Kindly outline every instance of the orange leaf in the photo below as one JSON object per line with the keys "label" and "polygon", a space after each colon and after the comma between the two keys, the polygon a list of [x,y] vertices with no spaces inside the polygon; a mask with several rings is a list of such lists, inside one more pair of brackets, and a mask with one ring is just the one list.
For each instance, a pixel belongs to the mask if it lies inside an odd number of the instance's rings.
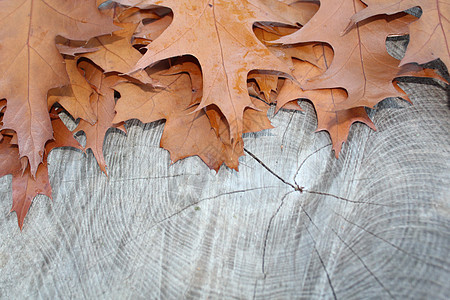
{"label": "orange leaf", "polygon": [[51,107],[57,102],[63,106],[72,116],[75,119],[81,118],[90,123],[93,124],[97,121],[97,117],[92,108],[90,102],[90,97],[94,91],[80,71],[77,64],[77,60],[72,58],[67,58],[65,59],[67,74],[69,75],[70,85],[59,88],[53,89],[48,92],[48,106]]}
{"label": "orange leaf", "polygon": [[[111,35],[96,37],[91,40],[87,43],[86,47],[91,48],[97,48],[97,51],[83,54],[79,56],[88,58],[101,68],[107,73],[112,72],[126,73],[137,63],[142,56],[139,51],[134,48],[131,43],[133,32],[134,34],[137,24],[129,23],[114,23],[122,28],[121,30],[115,32]],[[144,70],[131,75],[143,83],[152,83],[152,81]]]}
{"label": "orange leaf", "polygon": [[115,107],[114,91],[112,88],[115,84],[126,79],[115,75],[104,75],[102,69],[88,61],[83,61],[78,65],[85,73],[86,80],[93,86],[95,91],[90,97],[92,109],[97,116],[97,121],[94,125],[81,119],[74,132],[83,131],[86,135],[86,149],[90,149],[92,150],[101,170],[106,174],[106,163],[103,154],[103,146],[105,135],[109,128],[113,127],[113,121],[115,114],[114,106]]}
{"label": "orange leaf", "polygon": [[385,42],[387,36],[392,33],[407,33],[407,25],[413,17],[402,14],[390,17],[383,16],[375,17],[368,21],[357,25],[344,35],[340,35],[347,25],[350,17],[355,13],[363,9],[364,5],[358,0],[323,0],[317,14],[300,30],[290,35],[283,37],[276,41],[286,44],[291,44],[303,42],[324,42],[330,44],[334,51],[334,58],[326,72],[306,82],[301,86],[305,89],[344,88],[348,94],[348,99],[340,103],[337,109],[344,109],[362,106],[372,107],[382,100],[388,97],[401,97],[402,93],[397,90],[392,82],[399,72],[398,61],[389,55],[386,49]]}
{"label": "orange leaf", "polygon": [[96,1],[92,0],[67,1],[51,0],[26,0],[22,1],[10,0],[0,1],[0,40],[2,44],[0,48],[0,98],[6,98],[8,103],[3,122],[3,128],[11,129],[17,132],[20,156],[26,156],[29,160],[32,174],[34,175],[43,158],[44,143],[52,138],[52,129],[47,109],[47,91],[51,88],[63,86],[69,84],[64,62],[55,45],[55,37],[59,35],[76,40],[86,40],[94,36],[112,32],[115,28],[110,19],[100,14],[96,6]]}
{"label": "orange leaf", "polygon": [[131,71],[137,71],[164,59],[184,55],[192,55],[198,59],[203,73],[203,98],[196,111],[213,104],[217,106],[225,117],[230,127],[230,139],[234,146],[240,142],[243,131],[243,115],[246,108],[255,108],[247,93],[247,73],[252,70],[272,70],[287,74],[291,71],[285,66],[257,39],[252,30],[254,22],[273,22],[294,24],[299,17],[294,10],[287,5],[277,1],[257,0],[202,0],[198,1],[180,0],[150,0],[144,1],[122,0],[117,2],[124,5],[136,6],[143,9],[152,7],[156,5],[166,6],[172,9],[174,17],[173,21],[166,31],[149,45],[144,56]]}
{"label": "orange leaf", "polygon": [[[341,89],[332,89],[302,90],[298,84],[288,80],[280,91],[277,101],[277,109],[284,107],[293,101],[295,102],[300,98],[306,98],[313,102],[316,112],[318,120],[317,131],[325,130],[329,133],[333,144],[333,150],[338,158],[342,145],[347,139],[351,125],[356,122],[361,122],[375,130],[375,126],[366,113],[364,107],[358,107],[337,111],[336,107],[347,99],[347,93]],[[309,44],[299,48],[300,52],[306,47],[312,48],[310,52],[314,52],[316,57],[314,61],[318,66],[308,62],[296,60],[294,62],[295,69],[293,73],[300,85],[309,79],[322,74],[324,70],[328,69],[328,63],[333,59],[333,52],[330,47],[322,44],[313,45]]]}
{"label": "orange leaf", "polygon": [[[198,65],[188,61],[174,66],[168,70],[164,70],[152,75],[167,88],[156,90],[150,87],[129,83],[120,83],[115,88],[121,95],[116,106],[117,114],[113,122],[121,122],[135,118],[147,123],[165,118],[166,122],[160,146],[169,151],[173,162],[186,157],[197,155],[212,169],[217,171],[224,162],[228,167],[238,170],[238,158],[243,155],[243,144],[231,145],[228,123],[220,111],[214,106],[210,106],[205,109],[197,110],[198,100],[202,93],[201,78]],[[259,100],[251,100],[253,104],[258,110],[249,109],[243,112],[243,132],[258,131],[272,127],[267,117],[268,106]]]}
{"label": "orange leaf", "polygon": [[351,17],[351,22],[349,26],[375,15],[384,14],[391,15],[417,6],[421,8],[423,12],[419,20],[414,22],[409,25],[410,35],[410,41],[405,55],[400,64],[401,65],[413,62],[421,64],[440,58],[446,65],[448,69],[450,66],[450,23],[449,19],[450,13],[450,2],[446,0],[425,1],[421,0],[362,0],[369,6]]}

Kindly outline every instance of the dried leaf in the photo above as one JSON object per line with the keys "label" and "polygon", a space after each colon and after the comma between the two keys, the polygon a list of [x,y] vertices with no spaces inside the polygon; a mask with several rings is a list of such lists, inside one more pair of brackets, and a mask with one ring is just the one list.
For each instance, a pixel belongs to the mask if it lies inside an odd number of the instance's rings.
{"label": "dried leaf", "polygon": [[14,145],[14,137],[10,136],[4,136],[0,143],[0,155],[3,159],[0,162],[0,177],[10,174],[13,174],[12,185],[12,191],[13,203],[11,211],[15,211],[17,215],[19,228],[22,229],[23,223],[33,199],[39,194],[45,195],[52,199],[52,192],[48,175],[47,156],[51,150],[57,147],[71,147],[83,149],[73,137],[71,132],[67,129],[54,110],[52,113],[52,125],[54,133],[54,140],[49,141],[46,145],[43,161],[39,166],[34,177],[29,167],[23,168],[19,155],[19,151],[16,145]]}
{"label": "dried leaf", "polygon": [[271,98],[271,94],[277,92],[278,82],[278,76],[276,75],[266,74],[258,72],[252,72],[248,75],[248,79],[250,80],[254,79],[257,84],[261,93],[262,93],[265,100],[269,102]]}
{"label": "dried leaf", "polygon": [[60,111],[56,109],[52,109],[51,114],[53,133],[54,131],[54,139],[47,142],[45,150],[48,155],[53,149],[63,147],[69,147],[77,149],[84,151],[84,148],[77,142],[73,136],[73,134],[66,126],[60,118],[58,114]]}
{"label": "dried leaf", "polygon": [[71,58],[66,58],[65,60],[67,73],[70,81],[70,85],[61,88],[53,89],[48,92],[48,106],[51,107],[57,102],[63,106],[75,119],[81,118],[89,123],[93,124],[97,121],[97,117],[92,108],[90,102],[90,97],[94,92],[91,86],[82,74],[78,67],[77,59]]}
{"label": "dried leaf", "polygon": [[[192,55],[198,59],[203,72],[203,98],[196,110],[198,111],[210,105],[216,105],[226,118],[230,128],[230,136],[233,146],[240,142],[243,131],[243,115],[246,107],[255,108],[247,93],[247,73],[254,69],[271,70],[289,73],[289,69],[281,64],[279,60],[255,37],[252,27],[255,22],[273,22],[293,24],[297,21],[287,19],[277,11],[271,9],[264,4],[269,1],[253,0],[214,1],[208,0],[194,1],[184,0],[142,1],[123,0],[115,2],[145,9],[159,5],[163,5],[171,8],[175,19],[162,35],[146,47],[147,51],[144,56],[131,71],[140,70],[161,60],[182,55]],[[288,6],[277,1],[272,5],[283,6],[286,11]],[[283,11],[284,15],[288,17],[293,16]]]}
{"label": "dried leaf", "polygon": [[[128,23],[117,23],[115,24],[123,29],[115,32],[111,35],[96,37],[89,41],[86,47],[99,49],[97,51],[80,55],[91,60],[106,72],[126,73],[137,63],[142,56],[139,51],[134,48],[131,43],[132,36],[138,24]],[[145,71],[140,71],[133,74],[133,77],[144,83],[152,83],[152,80],[150,79]]]}
{"label": "dried leaf", "polygon": [[449,49],[450,33],[450,23],[449,19],[450,13],[450,1],[446,0],[427,1],[413,0],[362,0],[369,6],[351,17],[351,22],[349,26],[376,15],[385,14],[391,15],[414,7],[420,7],[423,12],[420,19],[410,24],[409,28],[410,32],[410,42],[404,57],[399,64],[404,65],[408,63],[415,62],[422,64],[439,58],[446,64],[447,68],[450,67],[450,53]]}
{"label": "dried leaf", "polygon": [[119,82],[125,80],[125,79],[116,75],[104,75],[103,70],[94,64],[88,61],[81,61],[78,67],[85,72],[86,79],[94,88],[95,92],[90,96],[91,106],[94,112],[97,116],[97,121],[94,125],[81,119],[74,132],[84,131],[86,138],[86,149],[90,149],[92,150],[101,170],[107,175],[106,164],[103,154],[103,146],[105,135],[109,128],[113,127],[113,120],[115,116],[115,103],[113,86]]}
{"label": "dried leaf", "polygon": [[137,38],[145,39],[149,41],[152,41],[159,37],[168,27],[172,22],[173,20],[173,15],[171,14],[167,14],[169,15],[166,15],[161,18],[157,19],[152,22],[149,22],[145,24],[142,23],[141,22],[137,28],[136,33],[134,36]]}
{"label": "dried leaf", "polygon": [[6,98],[8,102],[3,128],[11,129],[17,132],[20,156],[26,156],[29,160],[33,176],[43,158],[43,151],[45,143],[52,138],[52,130],[47,108],[47,91],[51,88],[63,86],[69,83],[65,68],[64,62],[54,42],[57,35],[76,40],[86,40],[94,36],[112,32],[115,28],[109,18],[101,15],[97,10],[95,0],[64,1],[50,0],[45,1],[33,0],[18,1],[14,0],[0,1],[0,40],[2,44],[0,51],[0,98]]}
{"label": "dried leaf", "polygon": [[19,228],[22,229],[24,220],[27,214],[33,200],[38,194],[45,195],[52,199],[52,191],[48,176],[48,168],[46,159],[44,157],[43,163],[39,165],[35,176],[34,177],[28,168],[22,173],[19,171],[13,174],[12,187],[13,193],[13,203],[11,211],[15,211],[17,215]]}
{"label": "dried leaf", "polygon": [[372,107],[385,98],[390,97],[401,97],[402,93],[398,91],[392,82],[399,72],[398,61],[387,53],[385,42],[387,36],[392,33],[407,33],[407,25],[413,17],[405,15],[375,17],[368,22],[358,24],[346,34],[342,36],[341,33],[348,23],[349,18],[365,6],[358,0],[323,0],[317,14],[301,29],[297,32],[279,39],[278,42],[286,44],[293,44],[303,42],[324,42],[330,44],[334,51],[334,58],[328,70],[321,75],[307,81],[302,87],[306,89],[341,88],[345,89],[348,94],[348,99],[340,104],[336,109],[344,109],[362,106]]}
{"label": "dried leaf", "polygon": [[[122,95],[116,106],[117,114],[113,122],[121,122],[135,118],[147,123],[162,119],[167,120],[161,140],[161,146],[169,151],[173,162],[186,157],[197,155],[212,169],[217,171],[224,162],[228,167],[238,170],[238,158],[243,155],[243,144],[231,145],[230,140],[228,123],[217,107],[212,106],[205,109],[197,110],[198,100],[203,92],[201,82],[199,67],[190,61],[174,65],[171,69],[152,75],[159,81],[167,87],[163,90],[130,83],[120,83],[114,88]],[[244,112],[244,132],[264,130],[272,127],[267,117],[267,110],[268,106],[260,101],[254,100],[253,104],[259,111],[249,109]]]}
{"label": "dried leaf", "polygon": [[347,94],[343,89],[333,89],[303,90],[300,87],[304,82],[321,74],[328,69],[329,63],[333,58],[333,52],[331,48],[323,44],[318,44],[314,45],[310,44],[302,47],[302,51],[306,47],[310,47],[316,56],[315,62],[318,66],[305,61],[294,60],[295,69],[293,73],[298,83],[287,81],[283,87],[277,100],[277,109],[278,109],[300,98],[308,99],[313,102],[317,114],[318,122],[317,131],[325,130],[329,133],[333,144],[333,150],[338,158],[342,145],[347,139],[351,125],[355,122],[360,122],[365,124],[375,130],[375,126],[366,113],[364,107],[357,107],[339,111],[336,110],[337,104],[341,103],[347,100]]}

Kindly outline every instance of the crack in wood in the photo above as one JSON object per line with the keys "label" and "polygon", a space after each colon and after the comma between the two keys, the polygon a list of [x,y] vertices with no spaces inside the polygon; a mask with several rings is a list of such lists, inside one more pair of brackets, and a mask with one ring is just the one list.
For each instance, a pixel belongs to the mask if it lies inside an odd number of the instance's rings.
{"label": "crack in wood", "polygon": [[[299,166],[294,177],[295,184],[290,183],[271,169],[260,159],[248,149],[244,148],[245,152],[254,159],[270,173],[283,183],[294,189],[294,190],[284,194],[277,208],[270,218],[268,225],[266,229],[264,238],[261,268],[261,271],[263,275],[263,280],[265,280],[267,276],[266,267],[266,253],[269,234],[274,220],[284,205],[286,197],[290,194],[296,192],[332,197],[347,202],[359,204],[364,204],[380,206],[388,206],[383,204],[368,202],[356,201],[339,196],[324,192],[309,190],[299,186],[295,179],[304,163],[308,159],[321,150],[331,146],[331,143],[330,143],[316,150],[305,158]],[[352,253],[361,263],[367,271],[375,280],[388,294],[390,298],[395,299],[393,295],[370,269],[361,258],[337,233],[333,228],[330,228],[338,238]],[[305,225],[308,234],[313,242],[314,250],[326,275],[334,299],[338,299],[328,271],[319,251],[318,251],[315,240],[307,226]],[[300,204],[302,210],[314,226],[319,229],[312,219],[308,212],[304,209],[303,205]],[[258,280],[256,279],[253,296],[255,299]]]}
{"label": "crack in wood", "polygon": [[231,195],[239,193],[245,193],[250,191],[259,190],[270,188],[278,188],[280,187],[272,186],[269,186],[265,187],[259,187],[233,191],[229,192],[222,193],[211,197],[201,199],[194,202],[184,207],[172,214],[164,218],[152,225],[149,229],[149,230],[170,219],[180,214],[188,209],[205,201],[210,200],[216,199],[224,196]]}
{"label": "crack in wood", "polygon": [[[303,221],[302,222],[305,227],[305,228],[313,243],[314,250],[326,275],[327,279],[328,282],[332,292],[333,296],[334,299],[337,300],[337,296],[333,285],[331,279],[330,275],[324,262],[322,258],[320,253],[317,248],[316,241],[306,225]],[[312,223],[312,220],[307,212],[303,210],[307,216],[310,220]]]}
{"label": "crack in wood", "polygon": [[[322,192],[306,189],[302,187],[296,182],[293,184],[289,182],[272,170],[261,160],[254,154],[247,149],[245,147],[244,150],[245,152],[254,159],[269,172],[278,179],[285,184],[289,186],[298,192],[332,197],[339,200],[344,200],[342,201],[358,204],[363,204],[379,206],[390,206],[388,205],[371,202],[356,201],[340,196],[325,192]],[[327,145],[320,148],[311,154],[307,156],[303,162],[301,163],[300,167],[303,165],[304,161],[320,150],[328,146]],[[299,168],[297,172],[301,169]]]}
{"label": "crack in wood", "polygon": [[[281,146],[284,146],[285,137],[288,130],[293,119],[294,115],[296,112],[297,111],[293,111],[291,114],[290,118],[283,133],[281,141]],[[281,149],[283,149],[282,147]]]}
{"label": "crack in wood", "polygon": [[273,171],[263,162],[256,156],[251,152],[248,149],[244,148],[244,151],[254,159],[260,164],[268,171],[278,179],[285,184],[291,187],[295,190],[299,190],[299,187],[294,186],[293,184],[288,182],[280,176]]}
{"label": "crack in wood", "polygon": [[298,183],[296,182],[296,178],[300,171],[300,170],[303,166],[306,161],[315,154],[319,152],[321,150],[326,148],[333,145],[331,144],[333,143],[329,143],[329,144],[323,146],[319,148],[313,152],[308,155],[300,164],[293,178],[294,181],[297,186],[298,186]]}
{"label": "crack in wood", "polygon": [[372,202],[357,201],[349,199],[343,197],[328,193],[324,192],[315,191],[306,189],[301,190],[305,193],[313,194],[317,195],[328,196],[347,202],[358,204],[364,204],[377,206],[388,207],[393,207],[396,205],[389,205]]}
{"label": "crack in wood", "polygon": [[[180,214],[188,209],[205,201],[212,200],[228,195],[240,193],[244,193],[257,190],[261,190],[270,188],[279,189],[279,186],[265,186],[263,187],[258,187],[228,192],[222,193],[206,198],[201,199],[194,202],[178,210],[174,213],[158,221],[148,228],[143,232],[134,235],[128,239],[127,243],[131,242],[135,240],[155,227],[163,223]],[[94,263],[97,264],[101,262],[105,258],[113,254],[115,250],[112,250],[103,256]]]}
{"label": "crack in wood", "polygon": [[[345,242],[342,238],[331,226],[327,226],[337,237],[352,253],[361,263],[366,270],[375,280],[388,294],[392,299],[396,299],[395,298],[392,294],[385,286],[375,274],[370,269],[363,260],[354,250],[349,244]],[[317,226],[310,215],[301,203],[299,203],[301,209],[305,214],[311,223],[316,229],[320,231],[319,227]]]}
{"label": "crack in wood", "polygon": [[350,224],[358,228],[371,235],[401,252],[412,258],[416,259],[416,260],[425,264],[429,265],[442,269],[446,271],[450,271],[442,265],[440,265],[430,262],[426,261],[419,257],[407,251],[391,242],[376,234],[370,231],[364,227],[349,220],[342,215],[333,210],[332,209],[333,213],[334,213]]}
{"label": "crack in wood", "polygon": [[266,250],[268,238],[269,233],[274,219],[277,215],[281,209],[284,204],[284,201],[287,196],[296,191],[291,191],[285,194],[284,194],[276,210],[272,215],[269,221],[265,234],[263,245],[262,261],[261,270],[263,274],[263,279],[266,279],[265,260]]}

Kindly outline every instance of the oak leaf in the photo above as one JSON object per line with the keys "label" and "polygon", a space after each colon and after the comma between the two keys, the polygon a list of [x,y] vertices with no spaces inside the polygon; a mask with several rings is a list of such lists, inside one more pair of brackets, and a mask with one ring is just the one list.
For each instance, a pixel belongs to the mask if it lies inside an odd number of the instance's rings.
{"label": "oak leaf", "polygon": [[54,148],[68,147],[84,151],[84,149],[75,139],[72,132],[68,129],[59,116],[63,109],[58,109],[52,108],[50,112],[51,119],[54,135],[53,139],[47,142],[45,148],[45,153],[48,155]]}
{"label": "oak leaf", "polygon": [[57,102],[64,107],[65,110],[75,119],[81,118],[90,123],[93,124],[97,121],[97,117],[91,106],[90,97],[94,92],[92,88],[80,71],[78,67],[78,59],[72,58],[66,58],[65,61],[67,73],[71,84],[60,88],[52,89],[48,92],[48,106],[51,107]]}
{"label": "oak leaf", "polygon": [[293,101],[295,102],[300,98],[309,99],[313,104],[317,115],[318,123],[316,132],[324,130],[328,132],[331,138],[336,158],[338,158],[343,144],[347,139],[350,128],[354,122],[359,122],[364,123],[375,131],[375,126],[368,116],[364,107],[357,107],[336,111],[336,104],[341,103],[347,99],[347,93],[343,90],[338,88],[330,89],[302,90],[300,86],[304,82],[321,74],[328,69],[329,65],[333,58],[333,52],[331,48],[323,44],[309,44],[299,48],[301,54],[306,47],[312,48],[305,53],[314,52],[316,56],[314,64],[308,62],[295,59],[294,64],[295,68],[293,74],[298,83],[287,80],[277,98],[277,109],[284,107]]}
{"label": "oak leaf", "polygon": [[17,141],[16,135],[5,135],[0,142],[0,157],[3,157],[0,161],[0,177],[5,175],[12,174],[12,192],[13,203],[11,211],[16,211],[19,228],[22,229],[24,220],[31,204],[36,195],[41,194],[52,198],[52,192],[49,180],[48,174],[47,157],[51,150],[58,147],[70,147],[83,149],[73,137],[71,132],[66,127],[57,114],[57,110],[53,110],[51,114],[52,121],[51,122],[54,133],[54,139],[46,143],[43,159],[43,163],[39,165],[35,175],[32,174],[28,165],[24,171],[21,161],[18,148],[15,144]]}
{"label": "oak leaf", "polygon": [[[131,71],[137,71],[164,59],[184,55],[191,55],[197,58],[200,64],[203,75],[203,99],[196,109],[198,111],[210,105],[216,105],[224,115],[229,125],[231,144],[235,145],[240,142],[243,131],[243,116],[246,108],[255,108],[247,93],[247,73],[255,69],[282,72],[286,74],[290,72],[289,68],[283,65],[254,35],[252,27],[255,22],[274,22],[292,24],[302,21],[292,13],[289,6],[278,1],[256,0],[203,0],[199,1],[179,0],[149,0],[145,1],[129,0],[115,1],[124,5],[135,6],[142,9],[151,8],[157,5],[168,7],[172,9],[174,17],[173,21],[167,29],[147,47],[147,51],[143,57]],[[270,4],[283,9],[283,15],[270,8],[265,4]]]}
{"label": "oak leaf", "polygon": [[[115,72],[116,73],[126,73],[137,63],[142,56],[139,51],[134,48],[131,43],[133,34],[138,25],[131,23],[114,23],[122,29],[114,32],[112,35],[99,36],[92,39],[87,43],[86,47],[91,48],[97,48],[98,50],[80,55],[80,57],[84,57],[90,59],[107,73]],[[142,70],[131,75],[143,83],[149,84],[153,83],[145,71]]]}
{"label": "oak leaf", "polygon": [[[83,131],[86,136],[86,149],[91,149],[97,161],[102,172],[107,174],[106,168],[107,168],[103,153],[103,145],[106,134],[109,128],[113,127],[113,120],[115,116],[115,102],[113,86],[122,81],[126,81],[126,79],[115,74],[105,75],[101,68],[89,61],[81,61],[79,64],[79,68],[84,72],[84,76],[89,83],[94,87],[94,92],[90,97],[91,106],[97,117],[97,121],[94,125],[81,119],[74,131],[75,132]],[[122,130],[126,130],[121,127],[122,123],[115,126]]]}
{"label": "oak leaf", "polygon": [[[228,122],[217,107],[211,106],[205,109],[196,110],[203,92],[200,68],[193,62],[185,61],[173,66],[168,70],[161,71],[151,76],[164,85],[166,89],[157,89],[128,82],[118,84],[115,88],[121,95],[116,106],[117,114],[113,122],[122,122],[134,118],[146,123],[162,119],[166,120],[165,126],[160,145],[169,151],[173,162],[186,157],[197,155],[212,169],[217,171],[224,162],[228,167],[238,170],[238,158],[243,155],[243,143],[233,146],[230,142]],[[258,131],[272,127],[267,117],[268,106],[259,100],[252,100],[258,110],[246,109],[243,118],[243,132]]]}
{"label": "oak leaf", "polygon": [[45,157],[42,164],[40,164],[34,177],[28,167],[23,173],[20,170],[13,173],[12,186],[12,193],[13,203],[11,211],[15,211],[17,215],[19,228],[22,229],[24,220],[27,214],[33,200],[38,194],[45,195],[52,199],[52,190],[49,182],[47,161]]}
{"label": "oak leaf", "polygon": [[[294,59],[294,69],[293,73],[296,83],[287,79],[277,99],[277,109],[295,103],[298,98],[306,98],[313,102],[316,111],[318,122],[317,131],[325,130],[329,133],[332,141],[336,157],[338,157],[341,150],[342,145],[347,139],[351,125],[356,122],[360,122],[365,124],[375,130],[375,126],[368,116],[363,105],[359,106],[356,104],[345,109],[340,108],[346,105],[348,98],[346,91],[340,88],[302,89],[301,87],[308,86],[308,80],[319,78],[323,74],[329,72],[330,66],[334,61],[334,52],[330,47],[324,44],[315,44],[307,43],[300,45],[294,46],[285,50],[287,55]],[[407,94],[399,87],[396,81],[396,77],[404,77],[413,76],[435,78],[444,81],[434,70],[428,69],[424,69],[416,64],[409,64],[401,67],[390,57],[388,62],[391,62],[392,78],[390,78],[391,84],[398,94],[397,95],[409,101]],[[384,100],[381,97],[379,101]]]}
{"label": "oak leaf", "polygon": [[256,83],[262,95],[267,102],[270,102],[271,96],[271,94],[276,93],[278,88],[278,82],[279,80],[277,75],[267,74],[262,73],[258,72],[251,72],[248,76],[248,80],[254,80]]}
{"label": "oak leaf", "polygon": [[[193,105],[198,99],[197,95],[201,92],[201,86],[191,85],[191,78],[187,72],[181,72],[181,68],[177,68],[166,75],[165,72],[153,75],[167,87],[161,91],[150,87],[128,83],[118,84],[115,88],[121,95],[116,107],[117,114],[113,122],[119,122],[135,118],[145,123],[151,122],[162,119],[166,120],[165,126],[160,146],[170,151],[172,163],[189,156],[198,155],[210,168],[218,170],[224,161],[230,168],[237,168],[237,161],[228,159],[226,155],[227,150],[216,134],[204,110],[194,111],[199,103]],[[185,64],[185,69],[188,70],[193,67]],[[178,74],[170,74],[178,71]]]}
{"label": "oak leaf", "polygon": [[300,30],[290,35],[281,38],[276,41],[285,44],[292,44],[308,42],[326,42],[333,48],[334,58],[326,72],[321,75],[311,79],[301,86],[305,89],[344,88],[348,94],[348,99],[337,105],[336,109],[345,109],[362,106],[372,107],[382,100],[388,97],[401,97],[404,93],[398,90],[393,81],[401,71],[398,67],[398,61],[387,53],[385,42],[387,36],[393,34],[403,34],[408,32],[407,26],[414,17],[403,14],[398,14],[394,16],[376,16],[363,23],[359,23],[344,35],[341,35],[352,15],[365,7],[359,0],[323,0],[317,14]]}
{"label": "oak leaf", "polygon": [[160,18],[152,20],[152,22],[140,23],[137,28],[134,37],[140,39],[145,39],[149,41],[149,42],[154,40],[160,36],[167,28],[171,24],[173,20],[173,14],[167,14]]}
{"label": "oak leaf", "polygon": [[349,26],[376,15],[383,14],[391,15],[414,7],[420,7],[423,13],[420,18],[409,25],[410,35],[410,41],[408,45],[406,53],[400,63],[402,65],[413,62],[421,64],[440,58],[446,65],[448,69],[450,66],[450,22],[449,18],[450,14],[450,0],[444,0],[427,1],[413,0],[361,0],[369,6],[351,16],[351,22]]}
{"label": "oak leaf", "polygon": [[55,45],[55,37],[59,35],[69,39],[86,40],[92,37],[112,32],[115,28],[110,19],[98,13],[95,0],[64,1],[54,0],[5,0],[0,2],[0,58],[0,98],[6,98],[8,103],[3,122],[3,128],[11,129],[17,132],[20,156],[28,158],[32,174],[36,173],[39,164],[43,158],[43,152],[45,143],[52,138],[52,129],[47,109],[47,91],[52,88],[63,86],[69,83],[65,68],[64,62]]}

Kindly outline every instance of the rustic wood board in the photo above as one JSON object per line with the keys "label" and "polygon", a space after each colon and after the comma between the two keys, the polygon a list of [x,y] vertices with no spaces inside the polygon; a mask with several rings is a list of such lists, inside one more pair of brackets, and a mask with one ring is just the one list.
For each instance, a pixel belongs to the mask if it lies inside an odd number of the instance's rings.
{"label": "rustic wood board", "polygon": [[[282,111],[271,118],[275,129],[245,136],[246,157],[241,158],[240,173],[224,168],[217,173],[211,171],[197,158],[189,158],[171,165],[168,153],[158,146],[164,123],[144,125],[131,121],[128,136],[115,131],[108,135],[105,142],[105,154],[109,169],[109,178],[101,173],[91,153],[87,156],[74,150],[60,149],[53,151],[49,159],[50,180],[53,187],[53,202],[42,195],[36,198],[26,219],[23,232],[19,231],[15,213],[8,214],[11,204],[11,177],[0,178],[0,298],[240,298],[323,298],[327,299],[396,298],[450,299],[450,111],[448,86],[427,80],[401,83],[415,105],[394,99],[385,100],[370,114],[378,128],[377,133],[360,124],[355,125],[339,159],[334,158],[327,133],[314,133],[316,123],[313,108],[304,103],[305,112]],[[401,42],[391,49],[395,54],[405,48]],[[297,184],[310,192],[294,190]]]}

